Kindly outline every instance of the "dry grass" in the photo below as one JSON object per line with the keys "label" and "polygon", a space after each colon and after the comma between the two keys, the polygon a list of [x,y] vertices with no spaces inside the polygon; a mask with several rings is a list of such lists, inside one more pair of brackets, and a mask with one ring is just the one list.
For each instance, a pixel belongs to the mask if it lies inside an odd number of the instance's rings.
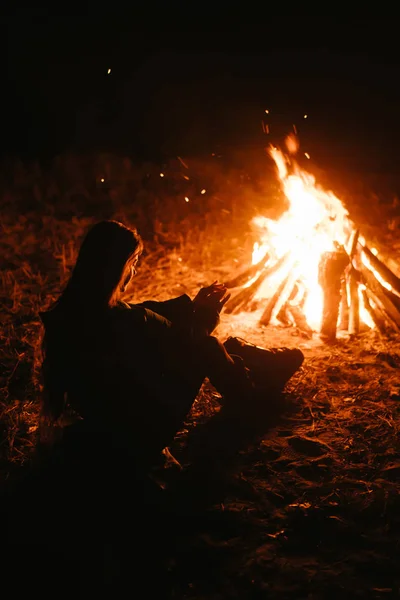
{"label": "dry grass", "polygon": [[[294,330],[254,327],[242,318],[224,316],[217,334],[222,338],[234,333],[263,346],[301,346],[306,358],[303,366],[286,387],[286,395],[292,408],[264,437],[261,443],[239,456],[239,477],[233,482],[223,505],[213,507],[214,520],[173,556],[171,598],[217,599],[222,598],[377,598],[398,597],[400,588],[398,564],[400,450],[398,432],[400,425],[400,339],[382,339],[371,331],[354,340],[342,339],[334,346],[325,346],[316,338],[304,339]],[[135,300],[147,298],[162,299],[183,293],[192,294],[203,284],[230,276],[249,255],[254,235],[246,224],[257,210],[279,210],[274,181],[261,182],[256,192],[251,181],[243,182],[243,173],[211,165],[206,161],[188,161],[189,170],[178,162],[161,168],[168,175],[168,182],[159,177],[160,168],[151,165],[133,166],[129,161],[110,157],[59,159],[48,174],[36,166],[28,168],[18,165],[3,183],[0,290],[1,338],[0,407],[1,479],[5,481],[29,462],[36,444],[40,384],[35,376],[39,330],[38,312],[53,300],[67,278],[86,227],[100,218],[113,217],[138,226],[145,238],[147,250],[131,294]],[[396,236],[394,201],[383,205],[375,195],[369,199],[371,209],[363,219],[363,196],[347,199],[371,240],[392,255]],[[210,416],[218,408],[218,396],[206,381],[188,419],[188,430]],[[184,451],[185,431],[171,448],[178,453]],[[208,566],[204,573],[204,555]]]}

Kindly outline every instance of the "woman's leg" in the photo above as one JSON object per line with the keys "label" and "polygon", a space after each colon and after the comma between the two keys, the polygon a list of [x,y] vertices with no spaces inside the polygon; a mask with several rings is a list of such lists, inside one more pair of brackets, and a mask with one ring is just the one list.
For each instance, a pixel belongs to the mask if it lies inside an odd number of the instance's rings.
{"label": "woman's leg", "polygon": [[226,350],[223,344],[216,338],[211,335],[186,348],[184,353],[177,357],[178,369],[174,368],[165,388],[165,396],[169,396],[168,407],[171,416],[166,423],[173,437],[181,427],[195,400],[205,379],[208,378],[213,385],[225,400],[233,403],[235,399],[242,398],[252,390],[252,385],[242,359],[237,356],[231,356]]}
{"label": "woman's leg", "polygon": [[297,348],[277,347],[268,349],[257,346],[239,338],[231,337],[224,342],[224,346],[227,352],[241,357],[244,363],[249,370],[256,387],[269,389],[272,392],[281,392],[288,381],[301,366],[304,360],[304,356],[301,350]]}
{"label": "woman's leg", "polygon": [[138,433],[138,438],[142,447],[147,447],[149,455],[158,456],[164,448],[172,443],[177,432],[181,430],[204,381],[207,377],[223,398],[223,403],[227,402],[232,406],[242,407],[246,396],[248,397],[252,390],[252,385],[248,377],[248,373],[241,358],[229,355],[221,342],[213,336],[208,336],[200,341],[188,344],[183,348],[179,345],[170,349],[169,368],[156,396],[140,403],[135,409],[136,419],[141,425],[141,429]]}

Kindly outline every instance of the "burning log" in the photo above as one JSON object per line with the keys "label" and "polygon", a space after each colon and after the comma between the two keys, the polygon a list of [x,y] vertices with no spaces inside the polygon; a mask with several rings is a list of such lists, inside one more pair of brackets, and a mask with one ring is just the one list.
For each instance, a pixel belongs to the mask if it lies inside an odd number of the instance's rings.
{"label": "burning log", "polygon": [[380,276],[383,280],[387,282],[396,293],[400,296],[400,279],[376,256],[375,256],[367,246],[363,246],[360,242],[361,249],[371,266]]}
{"label": "burning log", "polygon": [[359,230],[357,229],[352,232],[352,233],[350,237],[349,244],[349,248],[348,253],[350,261],[353,261],[357,248],[357,246],[359,238]]}
{"label": "burning log", "polygon": [[292,322],[289,315],[288,314],[288,307],[286,303],[281,309],[278,313],[276,317],[278,321],[279,321],[285,326],[289,326],[293,323]]}
{"label": "burning log", "polygon": [[342,331],[347,331],[349,326],[349,308],[347,290],[347,285],[346,278],[343,278],[341,284],[341,295],[339,311],[339,322],[338,329]]}
{"label": "burning log", "polygon": [[311,336],[313,332],[312,328],[308,324],[305,316],[301,306],[297,305],[293,305],[289,303],[287,307],[287,311],[292,318],[297,328],[304,333]]}
{"label": "burning log", "polygon": [[322,321],[320,335],[328,340],[332,341],[336,339],[336,335],[339,312],[339,306],[341,298],[341,292],[343,272],[349,261],[349,257],[342,247],[332,252],[327,252],[322,255],[319,267],[319,283],[323,290],[324,295]]}
{"label": "burning log", "polygon": [[260,319],[260,324],[265,326],[268,325],[272,317],[277,315],[288,300],[296,283],[298,275],[298,269],[296,268],[290,270],[286,277],[282,281],[273,295],[269,300],[267,305]]}
{"label": "burning log", "polygon": [[375,277],[373,273],[366,267],[362,264],[360,264],[359,269],[363,282],[369,290],[371,290],[382,306],[385,312],[396,329],[400,332],[400,313],[398,309],[386,292],[388,292]]}
{"label": "burning log", "polygon": [[355,269],[355,262],[358,240],[359,242],[359,230],[357,229],[352,232],[350,239],[349,257],[351,266],[348,272],[347,279],[349,306],[349,310],[348,331],[351,336],[358,335],[360,328],[360,305],[358,289],[359,282],[356,270]]}
{"label": "burning log", "polygon": [[240,273],[232,279],[227,282],[225,282],[225,286],[230,289],[244,285],[254,277],[266,267],[269,259],[268,253],[264,253],[266,254],[255,264],[246,269],[241,273]]}
{"label": "burning log", "polygon": [[400,297],[398,296],[393,292],[387,289],[386,287],[382,286],[383,292],[390,300],[396,307],[400,314]]}
{"label": "burning log", "polygon": [[256,292],[264,281],[270,276],[282,267],[287,259],[287,255],[283,255],[275,264],[270,267],[264,267],[256,280],[249,286],[243,289],[230,299],[226,305],[225,312],[228,314],[236,314],[245,308],[249,302],[251,302]]}
{"label": "burning log", "polygon": [[366,289],[364,288],[362,292],[363,303],[365,308],[371,317],[376,327],[381,334],[385,334],[387,330],[385,319],[380,313],[379,315],[379,309],[376,307],[375,309],[372,305]]}
{"label": "burning log", "polygon": [[348,275],[348,283],[350,303],[349,312],[349,319],[348,330],[350,335],[358,335],[360,327],[359,299],[358,290],[358,280],[355,269],[352,266]]}
{"label": "burning log", "polygon": [[287,285],[289,277],[288,274],[282,281],[276,291],[270,299],[262,315],[260,320],[260,324],[265,326],[268,325],[271,319],[274,307],[275,307],[277,302],[283,291]]}

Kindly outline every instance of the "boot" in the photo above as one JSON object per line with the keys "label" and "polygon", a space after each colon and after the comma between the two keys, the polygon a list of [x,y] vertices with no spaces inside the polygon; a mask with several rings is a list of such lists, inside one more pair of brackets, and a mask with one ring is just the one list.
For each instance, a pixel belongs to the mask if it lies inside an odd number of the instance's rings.
{"label": "boot", "polygon": [[257,388],[268,389],[277,393],[282,391],[289,380],[301,366],[304,360],[304,356],[301,350],[294,348],[280,347],[267,349],[257,346],[237,337],[229,337],[224,343],[224,347],[230,355],[241,357],[249,373]]}

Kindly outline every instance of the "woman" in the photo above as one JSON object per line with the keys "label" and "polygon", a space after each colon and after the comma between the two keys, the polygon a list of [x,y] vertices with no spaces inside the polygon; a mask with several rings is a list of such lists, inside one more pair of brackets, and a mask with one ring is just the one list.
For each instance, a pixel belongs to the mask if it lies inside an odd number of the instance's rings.
{"label": "woman", "polygon": [[[150,301],[137,304],[128,304],[121,299],[135,272],[144,245],[137,231],[113,220],[97,223],[86,235],[68,284],[52,308],[40,314],[45,330],[43,345],[44,358],[43,367],[45,390],[42,413],[56,421],[67,407],[78,414],[88,430],[105,433],[115,446],[128,450],[135,459],[137,469],[146,471],[157,462],[163,449],[168,446],[181,428],[205,378],[209,379],[240,421],[240,408],[246,404],[248,414],[260,387],[256,371],[246,359],[255,348],[232,338],[224,346],[212,333],[219,321],[219,315],[229,297],[226,287],[216,282],[200,290],[192,301],[187,295],[163,302]],[[267,365],[276,373],[278,367],[285,365],[281,387],[301,365],[303,356],[300,350],[285,350],[278,355],[262,349],[265,370]]]}

